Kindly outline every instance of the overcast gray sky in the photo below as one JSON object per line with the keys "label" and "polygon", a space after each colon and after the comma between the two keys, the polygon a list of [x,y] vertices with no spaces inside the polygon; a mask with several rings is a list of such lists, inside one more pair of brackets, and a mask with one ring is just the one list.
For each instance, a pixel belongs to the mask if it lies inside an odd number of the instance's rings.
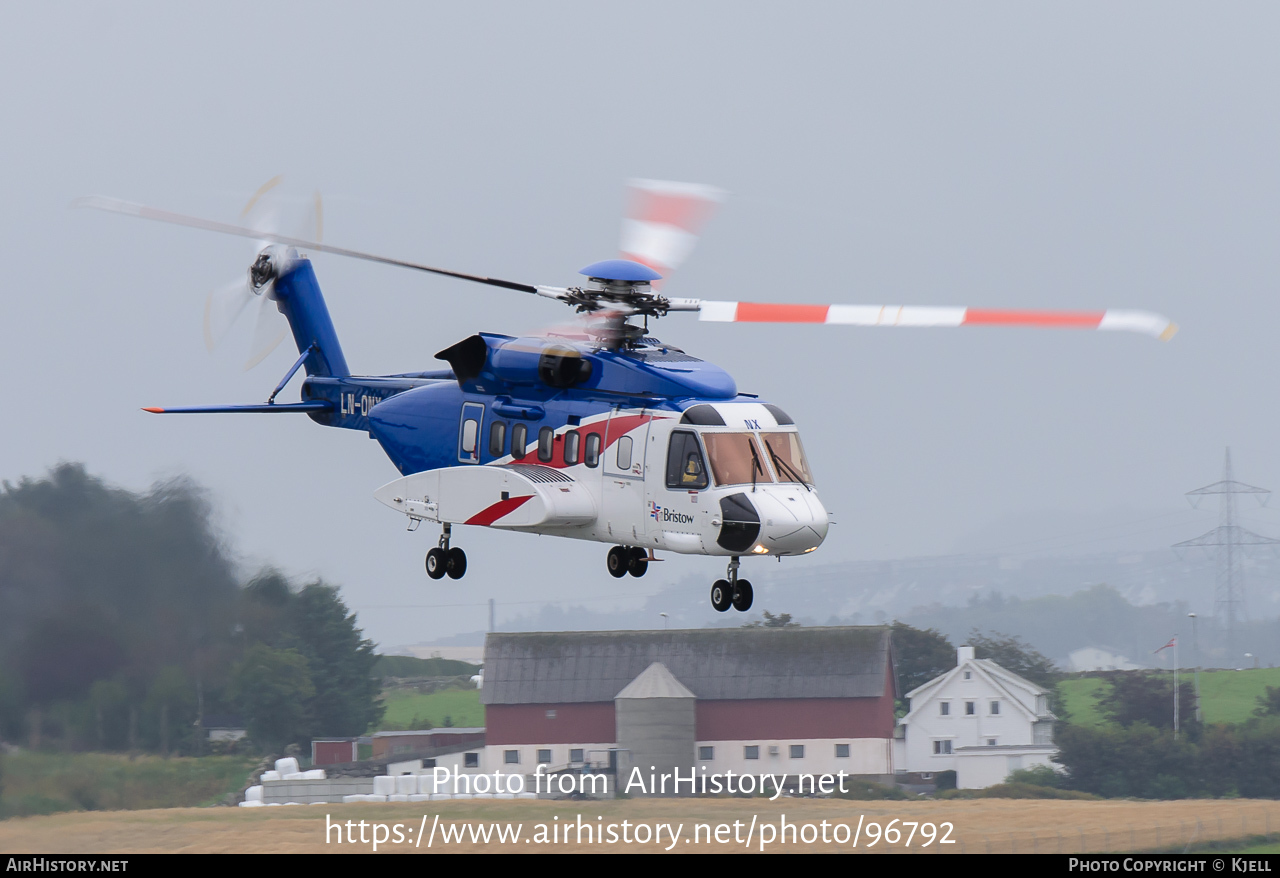
{"label": "overcast gray sky", "polygon": [[[1183,510],[1182,492],[1217,479],[1224,445],[1235,447],[1240,478],[1280,487],[1276,370],[1280,61],[1275,50],[1280,8],[1264,3],[245,3],[8,3],[0,7],[0,372],[7,382],[0,478],[38,475],[59,460],[83,460],[94,474],[135,489],[179,473],[210,487],[229,538],[249,566],[268,561],[339,583],[371,636],[389,647],[483,626],[483,609],[404,610],[401,605],[577,598],[652,591],[695,570],[715,579],[721,562],[673,557],[642,580],[611,580],[600,545],[466,529],[458,540],[471,557],[466,580],[427,581],[421,561],[436,532],[411,533],[370,495],[397,474],[373,441],[296,417],[150,417],[139,406],[261,401],[297,355],[286,345],[246,375],[231,354],[209,357],[200,334],[205,293],[245,269],[253,251],[244,241],[66,207],[79,194],[105,194],[230,221],[262,182],[282,172],[297,192],[324,192],[327,241],[470,271],[547,285],[573,283],[582,264],[614,255],[627,177],[708,182],[732,192],[667,292],[712,299],[1142,309],[1164,312],[1183,327],[1171,344],[1131,334],[709,325],[675,315],[658,326],[662,337],[731,370],[742,388],[784,406],[800,423],[824,500],[840,522],[811,563],[994,547],[1088,524]],[[435,352],[475,331],[522,332],[561,317],[554,302],[319,254],[313,259],[352,369],[373,374],[433,367]],[[1192,536],[1214,523],[1210,516],[1169,529],[1168,542]]]}

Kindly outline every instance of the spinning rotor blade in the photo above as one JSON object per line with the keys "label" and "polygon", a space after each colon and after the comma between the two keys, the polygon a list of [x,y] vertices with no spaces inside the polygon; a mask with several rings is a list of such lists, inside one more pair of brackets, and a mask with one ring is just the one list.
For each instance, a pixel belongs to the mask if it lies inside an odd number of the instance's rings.
{"label": "spinning rotor blade", "polygon": [[1104,311],[1066,311],[987,309],[955,307],[864,305],[810,305],[688,300],[673,300],[671,310],[698,310],[700,321],[717,322],[790,323],[815,323],[833,325],[905,327],[955,327],[975,325],[1125,331],[1137,332],[1168,341],[1178,330],[1177,325],[1160,315],[1151,312],[1109,309]]}
{"label": "spinning rotor blade", "polygon": [[97,209],[205,230],[270,242],[318,252],[322,252],[407,268],[558,299],[563,291],[559,288],[532,285],[458,272],[322,243],[273,233],[265,233],[257,229],[193,217],[125,201],[99,196],[91,196],[76,199],[71,203],[72,207]]}
{"label": "spinning rotor blade", "polygon": [[255,297],[250,282],[246,276],[238,280],[209,292],[205,305],[203,334],[207,350],[212,353],[226,336],[235,322]]}
{"label": "spinning rotor blade", "polygon": [[287,323],[281,318],[269,290],[265,290],[257,297],[260,299],[249,356],[243,367],[245,371],[250,370],[272,353],[288,333]]}
{"label": "spinning rotor blade", "polygon": [[629,201],[628,212],[622,223],[620,247],[622,258],[638,262],[667,277],[684,262],[696,244],[702,226],[726,195],[724,191],[708,185],[637,179],[629,182]]}

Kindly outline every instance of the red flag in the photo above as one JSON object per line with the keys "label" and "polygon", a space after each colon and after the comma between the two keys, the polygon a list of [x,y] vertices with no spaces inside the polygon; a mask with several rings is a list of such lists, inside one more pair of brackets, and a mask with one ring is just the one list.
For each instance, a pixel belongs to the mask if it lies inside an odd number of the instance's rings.
{"label": "red flag", "polygon": [[1155,650],[1153,654],[1157,653],[1166,648],[1176,647],[1177,643],[1176,635],[1170,639],[1170,641],[1163,646],[1156,650]]}

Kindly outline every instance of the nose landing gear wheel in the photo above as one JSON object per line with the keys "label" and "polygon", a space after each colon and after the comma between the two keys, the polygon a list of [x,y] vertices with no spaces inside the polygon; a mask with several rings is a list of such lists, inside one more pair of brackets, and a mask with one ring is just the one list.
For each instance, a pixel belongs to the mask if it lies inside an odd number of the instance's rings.
{"label": "nose landing gear wheel", "polygon": [[610,574],[616,578],[622,577],[627,574],[630,561],[628,551],[625,547],[619,546],[615,546],[610,549],[607,556],[607,568]]}
{"label": "nose landing gear wheel", "polygon": [[432,549],[427,553],[425,561],[426,571],[429,577],[437,580],[443,578],[446,574],[446,552],[437,547]]}
{"label": "nose landing gear wheel", "polygon": [[457,580],[462,578],[466,572],[467,562],[465,554],[461,548],[453,547],[443,554],[445,554],[445,570],[450,578]]}
{"label": "nose landing gear wheel", "polygon": [[749,610],[752,605],[753,599],[753,590],[751,584],[748,580],[738,580],[733,591],[732,602],[733,609],[743,612]]}
{"label": "nose landing gear wheel", "polygon": [[717,580],[713,585],[711,591],[711,602],[714,609],[719,612],[724,612],[728,610],[732,604],[733,590],[729,582],[725,580]]}
{"label": "nose landing gear wheel", "polygon": [[640,577],[644,575],[647,570],[648,560],[647,552],[643,549],[637,547],[633,547],[627,551],[628,558],[627,571],[634,577]]}

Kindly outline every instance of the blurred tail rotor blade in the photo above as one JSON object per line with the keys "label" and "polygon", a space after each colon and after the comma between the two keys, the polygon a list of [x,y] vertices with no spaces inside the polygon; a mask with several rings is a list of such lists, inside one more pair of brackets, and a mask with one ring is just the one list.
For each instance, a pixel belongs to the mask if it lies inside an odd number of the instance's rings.
{"label": "blurred tail rotor blade", "polygon": [[278,311],[275,301],[270,294],[271,285],[262,290],[258,298],[260,299],[249,357],[243,368],[248,371],[265,359],[283,340],[288,332],[288,326]]}
{"label": "blurred tail rotor blade", "polygon": [[[955,327],[980,325],[1137,332],[1168,341],[1178,330],[1177,325],[1164,316],[1150,312],[1112,309],[1101,311],[1060,311],[950,307],[868,305],[818,305],[709,301],[696,302],[700,321],[721,322],[792,323],[888,327]],[[691,307],[682,307],[678,310],[696,310]]]}
{"label": "blurred tail rotor blade", "polygon": [[684,262],[696,244],[700,230],[715,208],[727,195],[724,191],[708,185],[649,180],[632,180],[629,184],[629,202],[627,216],[623,219],[620,247],[622,257],[641,263],[667,277]]}
{"label": "blurred tail rotor blade", "polygon": [[250,282],[246,276],[241,279],[210,291],[207,298],[204,312],[203,333],[207,350],[212,353],[225,337],[235,322],[255,297]]}

